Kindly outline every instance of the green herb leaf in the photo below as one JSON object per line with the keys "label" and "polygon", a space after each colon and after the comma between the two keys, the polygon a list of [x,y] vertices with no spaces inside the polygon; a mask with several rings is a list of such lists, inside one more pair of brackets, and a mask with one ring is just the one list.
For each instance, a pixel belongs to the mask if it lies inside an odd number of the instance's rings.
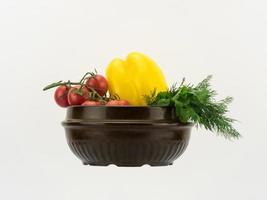
{"label": "green herb leaf", "polygon": [[228,105],[232,102],[233,98],[231,97],[227,97],[219,101],[215,101],[216,92],[210,86],[210,81],[213,76],[208,76],[196,86],[192,85],[184,85],[184,79],[179,87],[175,84],[167,91],[156,94],[156,90],[151,93],[152,94],[144,97],[148,105],[170,106],[175,108],[176,115],[180,122],[184,123],[191,122],[195,123],[199,126],[222,135],[227,138],[238,138],[241,136],[238,132],[233,126],[234,119],[227,117],[226,115],[228,111]]}

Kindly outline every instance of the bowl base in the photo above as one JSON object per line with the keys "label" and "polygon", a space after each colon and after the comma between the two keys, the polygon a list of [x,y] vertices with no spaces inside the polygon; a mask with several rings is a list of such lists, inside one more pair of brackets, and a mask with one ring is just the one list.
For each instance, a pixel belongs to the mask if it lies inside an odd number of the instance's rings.
{"label": "bowl base", "polygon": [[162,162],[160,163],[142,163],[138,164],[138,163],[133,164],[132,162],[132,164],[120,163],[83,163],[84,165],[97,166],[101,166],[105,167],[103,166],[116,165],[118,167],[141,167],[145,165],[149,165],[149,166],[153,167],[168,166],[174,164],[172,163],[166,162]]}

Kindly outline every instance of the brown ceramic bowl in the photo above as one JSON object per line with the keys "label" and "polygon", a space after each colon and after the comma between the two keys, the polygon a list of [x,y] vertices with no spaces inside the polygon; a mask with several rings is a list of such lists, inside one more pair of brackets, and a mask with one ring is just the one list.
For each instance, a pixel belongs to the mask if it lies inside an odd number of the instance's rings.
{"label": "brown ceramic bowl", "polygon": [[73,153],[86,165],[106,166],[110,164],[114,164],[118,166],[141,166],[147,164],[153,166],[164,166],[171,165],[185,150],[189,141],[191,129],[193,125],[192,123],[183,124],[179,123],[172,108],[166,107],[148,107],[126,106],[116,106],[112,107],[102,106],[73,106],[67,108],[66,120],[62,123],[65,129],[68,144]]}

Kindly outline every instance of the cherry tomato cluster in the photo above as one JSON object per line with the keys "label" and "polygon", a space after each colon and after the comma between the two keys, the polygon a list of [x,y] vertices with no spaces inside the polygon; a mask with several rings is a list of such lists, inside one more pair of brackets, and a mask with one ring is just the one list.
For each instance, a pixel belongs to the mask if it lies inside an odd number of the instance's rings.
{"label": "cherry tomato cluster", "polygon": [[60,81],[47,86],[42,90],[47,90],[52,88],[57,87],[54,94],[54,99],[57,104],[62,107],[66,107],[74,105],[91,106],[99,106],[103,105],[110,106],[125,106],[130,104],[127,100],[122,100],[117,96],[112,97],[108,95],[108,83],[105,77],[97,73],[87,72],[79,82],[73,82],[69,81],[65,82]]}

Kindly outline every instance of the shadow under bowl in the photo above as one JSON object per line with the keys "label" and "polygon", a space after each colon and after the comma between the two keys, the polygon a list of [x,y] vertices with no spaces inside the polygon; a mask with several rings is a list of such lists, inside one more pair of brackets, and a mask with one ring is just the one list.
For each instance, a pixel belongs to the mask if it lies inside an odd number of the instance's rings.
{"label": "shadow under bowl", "polygon": [[104,166],[112,164],[119,166],[141,166],[147,164],[151,166],[165,166],[173,164],[174,160],[178,158],[185,150],[188,144],[190,138],[190,134],[193,123],[181,124],[175,116],[175,112],[171,107],[123,106],[73,106],[67,108],[66,120],[61,123],[64,127],[68,144],[71,150],[85,165]]}

